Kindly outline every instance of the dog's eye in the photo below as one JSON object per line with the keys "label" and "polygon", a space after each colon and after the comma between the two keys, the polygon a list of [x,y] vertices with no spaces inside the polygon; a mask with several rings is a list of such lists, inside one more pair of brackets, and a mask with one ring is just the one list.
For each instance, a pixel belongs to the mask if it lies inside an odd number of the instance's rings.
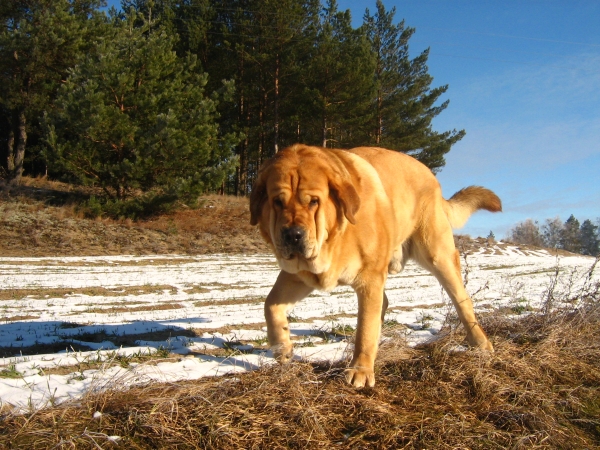
{"label": "dog's eye", "polygon": [[318,198],[315,198],[311,199],[311,200],[309,204],[311,207],[315,207],[319,205],[319,200]]}
{"label": "dog's eye", "polygon": [[273,201],[274,206],[278,207],[279,208],[283,208],[283,201],[281,199],[277,198]]}

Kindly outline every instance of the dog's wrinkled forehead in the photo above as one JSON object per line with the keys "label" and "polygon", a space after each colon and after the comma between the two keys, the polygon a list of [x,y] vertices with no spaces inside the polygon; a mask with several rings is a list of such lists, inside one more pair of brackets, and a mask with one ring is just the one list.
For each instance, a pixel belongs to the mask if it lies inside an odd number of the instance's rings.
{"label": "dog's wrinkled forehead", "polygon": [[320,158],[293,158],[287,159],[282,158],[276,162],[271,166],[267,184],[270,198],[285,192],[294,195],[301,192],[310,192],[315,193],[320,192],[326,194],[328,190],[328,167]]}

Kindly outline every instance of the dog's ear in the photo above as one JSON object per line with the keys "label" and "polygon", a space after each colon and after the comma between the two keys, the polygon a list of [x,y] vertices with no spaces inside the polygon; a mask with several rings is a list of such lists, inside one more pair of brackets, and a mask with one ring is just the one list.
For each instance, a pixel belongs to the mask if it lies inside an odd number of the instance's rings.
{"label": "dog's ear", "polygon": [[350,223],[354,224],[356,223],[355,216],[360,207],[360,198],[352,183],[345,180],[338,180],[334,181],[330,181],[330,193],[335,203],[340,207],[343,214]]}
{"label": "dog's ear", "polygon": [[257,225],[260,219],[262,212],[263,205],[267,201],[268,197],[266,187],[266,177],[264,171],[260,171],[257,179],[252,188],[250,199],[250,211],[251,215],[250,222],[251,225]]}

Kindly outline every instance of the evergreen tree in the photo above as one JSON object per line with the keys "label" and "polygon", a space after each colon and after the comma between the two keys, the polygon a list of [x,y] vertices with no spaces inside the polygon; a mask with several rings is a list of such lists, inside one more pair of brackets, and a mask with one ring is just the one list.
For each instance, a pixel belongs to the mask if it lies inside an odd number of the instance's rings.
{"label": "evergreen tree", "polygon": [[600,252],[600,241],[598,235],[598,227],[592,223],[590,219],[586,219],[581,225],[580,229],[579,238],[581,245],[581,253],[585,255],[597,256]]}
{"label": "evergreen tree", "polygon": [[578,220],[572,215],[565,221],[563,228],[563,232],[561,238],[560,247],[563,249],[573,253],[579,253],[581,250],[581,243],[579,234],[580,232],[580,224]]}
{"label": "evergreen tree", "polygon": [[6,0],[0,3],[0,113],[3,117],[2,137],[6,145],[6,164],[9,180],[18,184],[23,172],[26,149],[31,138],[31,131],[37,124],[43,110],[48,107],[67,71],[77,60],[82,53],[95,41],[94,35],[98,30],[102,19],[96,10],[104,3],[100,0]]}
{"label": "evergreen tree", "polygon": [[281,148],[297,141],[298,115],[302,108],[296,101],[298,90],[302,89],[299,75],[305,67],[311,42],[310,38],[318,12],[315,0],[304,1],[290,0],[266,1],[250,1],[250,10],[236,10],[235,26],[230,29],[236,57],[235,65],[236,81],[238,88],[238,109],[234,116],[237,124],[243,124],[246,140],[237,148],[240,159],[240,176],[236,184],[239,193],[247,193],[262,161],[272,156]]}
{"label": "evergreen tree", "polygon": [[[101,185],[112,200],[125,201],[133,192],[148,191],[172,198],[176,186],[165,180],[178,170],[175,165],[151,168],[160,158],[157,148],[173,139],[187,140],[180,151],[185,155],[198,133],[187,118],[198,114],[183,95],[175,94],[171,103],[166,100],[167,93],[187,90],[191,99],[201,99],[197,106],[205,112],[198,123],[214,125],[210,140],[186,157],[197,162],[198,175],[181,172],[193,191],[226,182],[233,193],[247,194],[261,162],[289,144],[300,142],[331,147],[348,147],[373,144],[412,154],[437,172],[444,163],[444,155],[465,132],[436,133],[430,123],[449,103],[440,101],[448,86],[432,88],[432,78],[427,72],[428,50],[410,59],[407,45],[415,30],[394,21],[395,10],[387,11],[380,0],[375,15],[366,12],[363,26],[354,29],[349,11],[339,11],[336,0],[225,0],[122,0],[123,11],[135,10],[137,15],[113,11],[109,20],[98,9],[104,0],[7,0],[0,4],[0,157],[11,179],[19,180],[25,161],[31,170],[34,156],[38,168],[44,170],[49,158],[50,175],[66,175],[83,183]],[[206,99],[204,93],[222,90],[222,80],[233,80],[236,86],[233,102],[218,102]],[[222,136],[245,136],[235,147],[233,157]],[[45,126],[53,126],[45,154],[40,151]],[[190,130],[185,139],[170,130]],[[208,173],[211,165],[217,166],[214,177]],[[166,79],[162,95],[157,85]],[[40,126],[45,111],[48,121]],[[209,159],[194,159],[202,153]],[[240,161],[235,173],[230,170]],[[54,105],[57,94],[61,101]]]}
{"label": "evergreen tree", "polygon": [[225,0],[218,2],[206,0],[189,0],[178,3],[173,9],[175,16],[174,23],[181,38],[177,47],[179,55],[189,52],[198,55],[209,77],[207,88],[212,90],[221,79],[235,78],[236,90],[236,102],[223,106],[219,123],[222,129],[232,132],[241,132],[245,137],[236,148],[240,165],[232,182],[234,193],[247,194],[261,162],[275,153],[282,147],[298,141],[299,119],[303,101],[301,75],[308,64],[319,8],[319,0],[241,0]]}
{"label": "evergreen tree", "polygon": [[[112,33],[98,46],[96,54],[91,55],[74,68],[60,92],[56,111],[48,117],[48,142],[53,164],[81,184],[101,186],[109,200],[105,208],[114,214],[136,216],[179,200],[193,203],[201,191],[218,188],[238,162],[231,150],[236,140],[233,135],[220,136],[217,123],[216,99],[205,96],[206,75],[198,74],[196,57],[190,56],[180,60],[174,52],[175,37],[167,34],[162,27],[151,27],[139,16],[132,12],[122,21],[114,17]],[[141,20],[144,25],[136,28],[135,23]],[[139,192],[146,194],[139,199]]]}
{"label": "evergreen tree", "polygon": [[[160,24],[170,20],[169,30],[176,30],[180,38],[176,46],[179,57],[189,52],[198,56],[209,76],[207,90],[213,90],[222,79],[236,78],[236,102],[222,108],[219,123],[223,130],[242,133],[245,137],[236,148],[240,165],[232,183],[234,193],[247,194],[260,163],[283,147],[295,142],[338,147],[377,144],[410,153],[437,171],[444,163],[443,156],[465,132],[437,133],[431,130],[431,120],[445,108],[448,102],[435,106],[447,87],[430,89],[432,78],[427,73],[427,51],[413,60],[408,57],[408,41],[415,30],[393,23],[393,16],[379,2],[377,16],[358,29],[352,28],[350,11],[339,11],[336,0],[327,1],[322,7],[320,0],[224,0],[217,2],[209,0],[126,0],[122,3],[133,6],[147,17],[151,14]],[[384,37],[378,51],[374,48],[371,30],[374,25]],[[382,124],[376,132],[374,122]]]}
{"label": "evergreen tree", "polygon": [[[196,55],[205,70],[208,70],[208,66],[212,59],[220,53],[214,51],[213,42],[219,42],[214,37],[214,32],[217,27],[215,22],[217,13],[215,7],[219,6],[213,0],[184,0],[175,2],[172,8],[173,13],[169,15],[173,27],[176,31],[179,37],[176,47],[178,54],[182,56],[189,52]],[[222,7],[227,7],[226,3]]]}
{"label": "evergreen tree", "polygon": [[454,130],[441,133],[432,130],[432,120],[449,106],[448,99],[436,107],[440,98],[448,89],[447,85],[431,89],[433,78],[428,72],[427,64],[429,49],[424,51],[414,59],[410,60],[408,41],[415,32],[415,28],[406,28],[403,20],[394,26],[395,7],[387,12],[381,0],[377,0],[377,11],[373,17],[367,8],[364,18],[364,26],[376,58],[376,63],[374,75],[376,86],[376,95],[373,106],[375,113],[371,127],[370,143],[411,154],[436,172],[445,164],[444,155],[450,150],[452,145],[464,137],[465,131]]}
{"label": "evergreen tree", "polygon": [[355,128],[369,121],[364,119],[371,113],[370,106],[374,87],[372,75],[375,61],[368,42],[361,30],[352,29],[350,11],[339,11],[336,0],[328,0],[322,14],[312,59],[306,73],[308,77],[305,91],[311,112],[305,118],[308,127],[307,142],[325,147],[346,147],[356,145]]}

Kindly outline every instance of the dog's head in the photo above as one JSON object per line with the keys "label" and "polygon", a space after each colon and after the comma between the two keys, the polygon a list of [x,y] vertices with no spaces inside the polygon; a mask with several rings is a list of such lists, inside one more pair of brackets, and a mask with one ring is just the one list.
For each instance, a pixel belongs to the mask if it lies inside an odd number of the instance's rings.
{"label": "dog's head", "polygon": [[274,157],[264,163],[260,170],[250,198],[251,224],[258,225],[262,236],[272,248],[282,269],[292,274],[304,269],[314,273],[322,273],[329,267],[330,259],[326,251],[328,242],[349,223],[355,223],[355,215],[360,206],[360,200],[349,173],[335,151],[301,145],[296,145],[281,151]]}

